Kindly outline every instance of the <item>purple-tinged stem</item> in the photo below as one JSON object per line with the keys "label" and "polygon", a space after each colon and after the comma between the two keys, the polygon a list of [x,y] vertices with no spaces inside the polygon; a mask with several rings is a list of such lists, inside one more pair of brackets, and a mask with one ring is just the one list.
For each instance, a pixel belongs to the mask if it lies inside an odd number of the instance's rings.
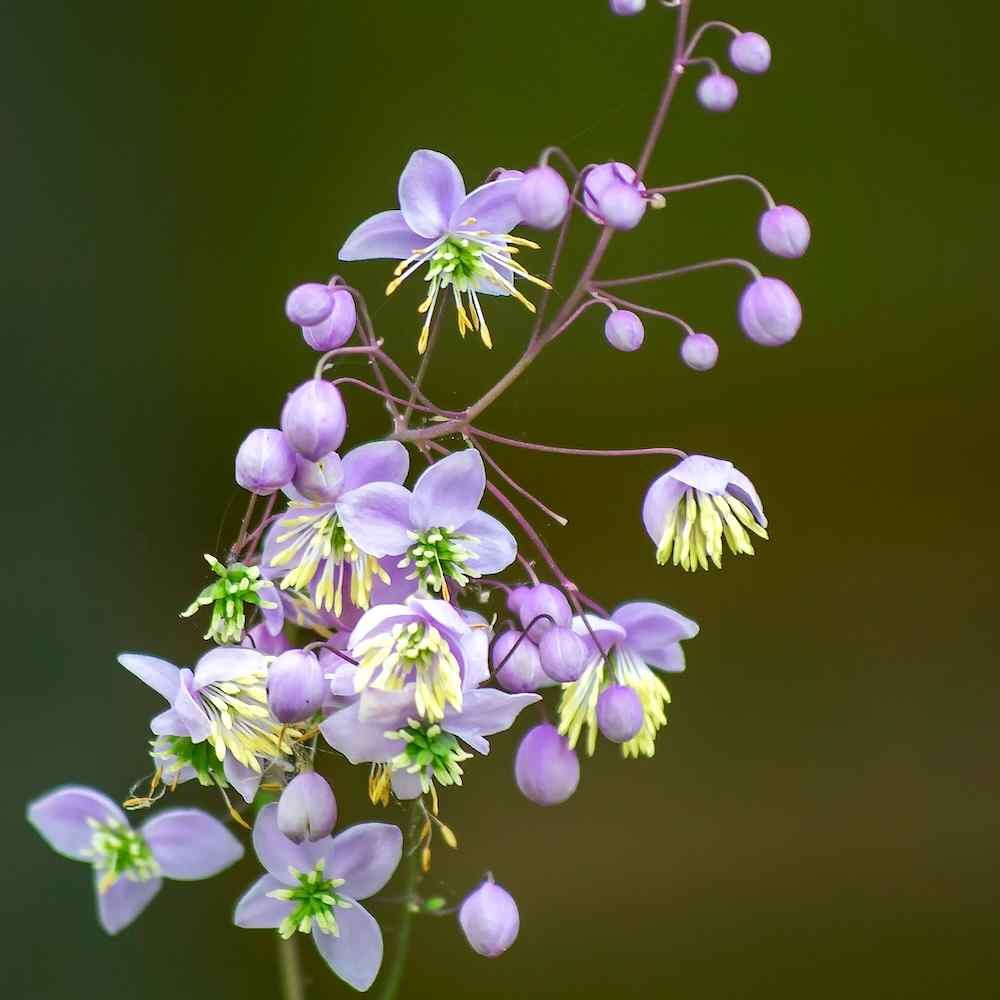
{"label": "purple-tinged stem", "polygon": [[470,427],[467,432],[474,437],[481,437],[502,444],[527,450],[556,454],[586,457],[636,457],[654,455],[669,455],[683,459],[687,457],[686,453],[678,449],[662,447],[655,447],[639,449],[608,450],[573,448],[546,445],[523,441],[495,434]]}
{"label": "purple-tinged stem", "polygon": [[596,281],[591,284],[597,289],[602,289],[629,285],[670,278],[709,269],[732,266],[745,269],[756,279],[760,279],[762,275],[758,268],[750,262],[742,259],[732,258],[724,258],[716,260],[702,262],[665,271],[617,279]]}
{"label": "purple-tinged stem", "polygon": [[702,24],[693,34],[684,54],[686,60],[694,51],[698,43],[707,31],[714,28],[717,28],[729,31],[735,36],[741,34],[740,30],[728,23],[722,21],[714,20]]}
{"label": "purple-tinged stem", "polygon": [[568,523],[567,519],[553,511],[539,499],[518,483],[491,457],[480,442],[474,440],[474,445],[488,465],[513,489],[519,494],[539,508],[545,514],[561,526],[565,527]]}
{"label": "purple-tinged stem", "polygon": [[243,516],[236,541],[234,542],[229,551],[227,562],[232,562],[245,543],[246,534],[257,500],[257,494],[251,493],[248,504]]}
{"label": "purple-tinged stem", "polygon": [[546,336],[543,341],[543,346],[547,346],[570,327],[587,309],[600,302],[595,298],[590,298],[577,307],[577,308],[559,327],[551,330]]}
{"label": "purple-tinged stem", "polygon": [[278,495],[276,491],[270,495],[261,518],[254,530],[246,537],[240,550],[240,554],[252,553],[254,545],[259,538],[264,529],[275,519],[282,515],[275,515],[272,519],[272,514]]}
{"label": "purple-tinged stem", "polygon": [[707,65],[716,74],[722,74],[717,61],[709,57],[701,57],[690,59],[685,58],[683,66],[688,67],[698,65]]}
{"label": "purple-tinged stem", "polygon": [[[356,385],[384,399],[390,404],[394,403],[403,406],[409,406],[420,411],[436,416],[446,418],[449,423],[457,414],[453,411],[447,411],[431,406],[426,406],[405,400],[357,378],[344,376],[330,381],[332,385],[337,386],[345,384]],[[444,426],[443,422],[440,426]]]}
{"label": "purple-tinged stem", "polygon": [[764,198],[768,208],[774,208],[776,203],[766,186],[754,177],[742,174],[732,174],[719,176],[696,181],[648,189],[647,194],[668,194],[685,191],[696,190],[719,184],[730,182],[743,182],[753,185],[760,191]]}
{"label": "purple-tinged stem", "polygon": [[684,329],[688,335],[695,334],[693,328],[681,318],[671,313],[638,304],[611,294],[596,292],[601,301],[607,300],[625,308],[667,320],[672,322]]}
{"label": "purple-tinged stem", "polygon": [[549,160],[552,156],[556,156],[572,173],[574,177],[578,176],[580,172],[566,152],[560,147],[554,145],[550,145],[543,150],[539,158],[539,165],[543,166],[547,165]]}
{"label": "purple-tinged stem", "polygon": [[378,353],[381,347],[381,340],[372,345],[345,347],[338,347],[323,354],[316,364],[314,371],[314,378],[320,379],[325,371],[333,366],[328,363],[335,357],[345,355],[356,355],[360,354],[371,355]]}

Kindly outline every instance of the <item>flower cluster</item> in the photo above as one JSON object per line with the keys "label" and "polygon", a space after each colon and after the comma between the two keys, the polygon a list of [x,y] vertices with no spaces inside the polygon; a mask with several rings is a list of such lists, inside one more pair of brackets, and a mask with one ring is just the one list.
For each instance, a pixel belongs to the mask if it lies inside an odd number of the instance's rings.
{"label": "flower cluster", "polygon": [[[685,670],[684,643],[698,635],[697,623],[665,604],[635,596],[609,611],[568,577],[523,509],[526,503],[563,526],[567,521],[504,471],[488,451],[495,446],[604,458],[655,457],[661,465],[640,507],[656,563],[691,571],[722,567],[723,553],[753,555],[755,540],[769,537],[762,502],[752,482],[729,461],[663,447],[604,451],[522,441],[482,430],[476,421],[530,363],[595,305],[606,311],[603,336],[618,351],[635,352],[645,345],[644,316],[681,328],[680,358],[689,369],[706,373],[718,362],[719,344],[677,315],[620,297],[619,289],[717,267],[741,267],[753,276],[735,310],[745,335],[763,346],[784,345],[797,334],[803,313],[791,288],[749,262],[726,257],[645,275],[597,278],[612,237],[650,225],[674,195],[726,182],[748,183],[768,205],[757,226],[762,246],[780,258],[799,258],[809,245],[809,224],[797,209],[776,204],[761,182],[739,174],[657,186],[648,167],[671,100],[689,67],[708,65],[695,96],[709,111],[727,111],[737,99],[736,83],[695,50],[711,29],[731,32],[730,61],[742,73],[763,74],[772,56],[766,39],[715,21],[688,32],[688,0],[673,0],[680,21],[664,99],[637,164],[611,159],[577,168],[565,152],[551,146],[526,170],[498,168],[470,193],[455,162],[437,151],[417,150],[399,177],[399,209],[377,213],[353,230],[339,252],[342,261],[398,260],[387,294],[419,274],[428,286],[420,304],[419,371],[411,376],[377,337],[364,296],[340,276],[296,286],[286,299],[285,313],[319,357],[310,375],[275,410],[278,426],[252,429],[235,453],[235,480],[248,494],[245,514],[225,560],[206,556],[215,578],[201,588],[183,616],[211,608],[205,648],[186,667],[143,652],[120,654],[119,663],[167,703],[149,719],[148,778],[139,780],[121,805],[128,810],[147,810],[190,780],[215,793],[219,817],[193,809],[168,809],[133,829],[121,807],[98,791],[67,785],[30,804],[27,818],[56,851],[94,867],[100,922],[112,934],[132,923],[167,879],[204,879],[235,863],[245,852],[234,833],[248,828],[263,873],[235,906],[236,926],[275,929],[284,940],[308,933],[333,972],[356,990],[368,990],[383,964],[383,937],[377,920],[364,905],[403,867],[402,919],[454,912],[472,949],[493,958],[511,946],[520,930],[517,904],[490,874],[458,907],[420,892],[437,841],[456,849],[459,839],[443,818],[446,803],[467,781],[481,780],[481,758],[529,707],[540,717],[519,739],[512,772],[518,790],[533,803],[551,807],[571,799],[581,780],[581,762],[604,740],[627,758],[654,757],[672,699],[663,676]],[[437,407],[421,387],[448,297],[461,335],[472,331],[491,347],[484,297],[514,297],[536,315],[522,357],[482,398],[457,411]],[[365,822],[337,833],[336,768],[365,767],[371,806],[405,807],[404,831],[393,822]],[[343,390],[350,384],[377,398],[393,418],[380,440],[350,442]],[[596,246],[578,280],[566,282],[558,308],[548,296],[574,218],[596,235]],[[516,229],[559,230],[546,281],[519,263],[521,251],[540,247]],[[369,362],[372,379],[330,376],[352,354]],[[610,0],[615,15],[642,14],[645,0]],[[544,290],[536,305],[521,292],[523,281]],[[389,983],[398,983],[406,953],[399,953]]]}

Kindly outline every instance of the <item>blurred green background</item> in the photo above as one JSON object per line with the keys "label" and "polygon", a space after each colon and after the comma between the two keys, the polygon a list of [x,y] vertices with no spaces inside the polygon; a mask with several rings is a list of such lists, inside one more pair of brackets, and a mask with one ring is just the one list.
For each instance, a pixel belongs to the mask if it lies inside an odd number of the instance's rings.
{"label": "blurred green background", "polygon": [[[562,459],[493,450],[511,472],[572,520],[568,531],[538,524],[570,575],[607,605],[637,597],[664,600],[700,621],[655,760],[625,763],[605,744],[567,805],[546,811],[521,800],[511,779],[514,737],[496,739],[493,757],[469,763],[466,789],[444,796],[444,815],[462,838],[459,854],[437,853],[432,882],[458,898],[490,867],[520,901],[522,937],[494,964],[469,952],[452,919],[419,925],[404,997],[995,997],[1000,807],[997,802],[996,586],[988,560],[996,498],[996,8],[976,4],[695,1],[695,18],[721,17],[766,34],[776,54],[768,76],[740,79],[741,101],[728,117],[703,114],[685,81],[646,181],[662,184],[739,170],[757,175],[813,221],[814,245],[803,262],[776,262],[756,246],[757,195],[739,186],[681,195],[612,246],[604,277],[744,254],[795,286],[807,315],[800,337],[783,350],[761,350],[740,335],[733,314],[743,279],[733,271],[704,274],[635,293],[717,335],[723,352],[715,372],[696,376],[678,363],[676,330],[650,321],[640,354],[613,353],[591,312],[482,420],[486,429],[558,444],[621,447],[667,444],[731,458],[762,490],[774,534],[755,559],[729,558],[721,574],[658,569],[638,511],[658,461]],[[51,854],[22,821],[25,801],[61,781],[87,782],[119,797],[145,769],[146,723],[159,701],[114,663],[117,651],[138,648],[189,664],[201,649],[197,627],[176,617],[206,577],[201,555],[232,537],[241,502],[231,480],[233,451],[251,426],[275,424],[284,394],[307,376],[314,359],[281,311],[289,287],[330,275],[343,237],[369,213],[394,206],[396,176],[412,149],[431,146],[456,158],[471,185],[496,165],[525,166],[551,141],[580,161],[635,158],[664,76],[675,15],[657,8],[633,20],[611,18],[603,0],[325,3],[8,4],[3,16],[5,223],[4,255],[6,739],[3,826],[6,997],[275,997],[273,936],[230,927],[231,903],[257,873],[251,857],[214,882],[168,886],[141,921],[114,940],[96,927],[87,870]],[[446,336],[428,384],[441,405],[461,407],[517,356],[528,325],[518,306],[502,301],[492,312],[496,351]],[[349,265],[346,273],[371,296],[379,332],[408,368],[414,366],[416,288],[384,301],[385,263]],[[336,764],[333,773],[344,823],[368,817],[363,775]],[[352,444],[385,431],[385,413],[358,392],[349,395]],[[310,957],[311,998],[349,994]],[[595,234],[581,223],[574,244],[578,260]],[[719,34],[703,51],[725,58]]]}

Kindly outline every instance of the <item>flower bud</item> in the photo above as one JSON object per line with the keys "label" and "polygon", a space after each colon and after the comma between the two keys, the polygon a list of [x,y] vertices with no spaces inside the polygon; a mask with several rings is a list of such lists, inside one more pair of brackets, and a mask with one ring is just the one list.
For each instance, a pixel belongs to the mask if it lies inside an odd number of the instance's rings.
{"label": "flower bud", "polygon": [[517,203],[525,223],[536,228],[545,230],[554,229],[563,221],[569,207],[570,193],[565,181],[559,172],[549,166],[543,166],[528,170],[518,189]]}
{"label": "flower bud", "polygon": [[640,13],[646,8],[646,0],[609,0],[609,7],[614,14],[621,16],[632,16]]}
{"label": "flower bud", "polygon": [[328,317],[334,308],[332,291],[328,286],[317,283],[306,283],[297,287],[290,292],[286,300],[285,307],[286,315],[291,322],[301,327],[307,327],[320,323]]}
{"label": "flower bud", "polygon": [[647,205],[644,198],[634,186],[621,182],[615,182],[608,187],[601,196],[600,203],[601,212],[607,224],[619,230],[632,230],[639,224],[645,212]]}
{"label": "flower bud", "polygon": [[771,60],[771,50],[768,41],[761,35],[755,32],[744,32],[733,38],[729,48],[729,57],[734,66],[743,72],[750,74],[763,74],[768,70]]}
{"label": "flower bud", "polygon": [[522,739],[517,751],[515,761],[515,778],[521,793],[530,801],[543,806],[557,805],[566,801],[574,794],[579,782],[580,768],[577,756],[554,726],[546,723],[534,727]]}
{"label": "flower bud", "polygon": [[289,395],[281,414],[281,427],[289,444],[305,458],[315,461],[338,447],[342,443],[347,427],[347,415],[339,390],[329,382],[322,379],[312,379],[299,387]]}
{"label": "flower bud", "polygon": [[[572,620],[572,610],[565,596],[558,588],[548,584],[539,584],[531,588],[520,605],[519,614],[522,626],[526,629],[530,628],[530,635],[533,641],[538,642],[546,631],[554,625],[569,626]],[[543,618],[532,625],[530,624],[541,615],[548,615],[553,621]]]}
{"label": "flower bud", "polygon": [[519,614],[520,607],[524,599],[530,592],[531,588],[525,585],[520,585],[511,589],[507,596],[507,606],[511,613],[517,615]]}
{"label": "flower bud", "polygon": [[519,927],[519,915],[517,906],[512,896],[494,882],[491,875],[487,881],[465,898],[459,910],[459,921],[468,943],[478,954],[492,958],[497,957],[508,949],[517,938]]}
{"label": "flower bud", "polygon": [[290,482],[295,472],[295,454],[280,430],[271,428],[262,428],[252,431],[242,443],[237,453],[235,463],[235,477],[238,484],[245,489],[259,495],[268,495],[285,486]]}
{"label": "flower bud", "polygon": [[[527,637],[520,641],[523,633],[517,630],[510,630],[500,635],[493,645],[492,661],[498,682],[503,689],[511,693],[526,693],[535,691],[548,680],[541,667],[537,646]],[[497,666],[502,663],[503,667],[497,671]]]}
{"label": "flower bud", "polygon": [[277,635],[272,636],[264,622],[248,630],[240,646],[254,649],[267,656],[278,656],[290,649],[290,644],[284,633],[279,631]]}
{"label": "flower bud", "polygon": [[640,348],[644,340],[644,326],[639,316],[628,310],[618,309],[607,316],[604,330],[606,339],[610,345],[623,352],[631,352]]}
{"label": "flower bud", "polygon": [[808,220],[800,211],[791,206],[781,205],[770,209],[761,216],[758,228],[759,237],[764,247],[772,253],[783,258],[793,259],[802,257],[808,248],[811,236],[811,230]]}
{"label": "flower bud", "polygon": [[683,363],[693,370],[699,372],[704,372],[713,368],[717,362],[719,351],[717,343],[710,335],[702,333],[695,333],[687,336],[682,343],[680,349],[680,355]]}
{"label": "flower bud", "polygon": [[800,303],[791,288],[781,279],[764,277],[756,280],[745,289],[739,304],[739,320],[744,331],[750,339],[764,346],[779,346],[789,342],[796,334],[802,321],[802,311]]}
{"label": "flower bud", "polygon": [[646,186],[639,180],[635,170],[626,164],[618,162],[609,162],[590,169],[586,175],[583,186],[583,201],[588,214],[597,224],[606,224],[622,230],[632,229],[639,223],[648,205],[643,195]]}
{"label": "flower bud", "polygon": [[597,700],[597,720],[600,731],[608,739],[617,743],[623,743],[635,737],[642,728],[644,717],[642,704],[637,694],[631,688],[621,685],[611,685],[603,691]]}
{"label": "flower bud", "polygon": [[732,78],[721,73],[713,73],[704,77],[699,83],[696,91],[697,97],[702,106],[711,112],[727,112],[735,105],[738,95],[738,88],[736,83]]}
{"label": "flower bud", "polygon": [[559,626],[547,629],[539,644],[539,656],[541,667],[548,677],[560,683],[576,681],[582,674],[587,664],[589,651],[586,642],[570,628]]}
{"label": "flower bud", "polygon": [[325,352],[342,346],[349,340],[357,325],[357,316],[354,296],[344,288],[331,289],[333,305],[332,311],[321,321],[315,324],[303,325],[302,331],[305,342],[316,351]]}
{"label": "flower bud", "polygon": [[298,455],[296,461],[296,472],[292,481],[294,488],[304,497],[318,503],[327,503],[335,501],[340,494],[344,481],[344,474],[341,460],[337,452],[331,452],[316,462],[311,462]]}
{"label": "flower bud", "polygon": [[278,803],[277,814],[277,826],[284,836],[296,843],[319,840],[329,835],[335,826],[337,815],[337,806],[333,791],[327,781],[314,771],[302,771],[283,790]]}
{"label": "flower bud", "polygon": [[268,671],[267,686],[268,704],[273,715],[277,720],[285,724],[295,723],[308,719],[321,708],[328,686],[318,659],[314,653],[295,648],[280,655],[271,664]]}

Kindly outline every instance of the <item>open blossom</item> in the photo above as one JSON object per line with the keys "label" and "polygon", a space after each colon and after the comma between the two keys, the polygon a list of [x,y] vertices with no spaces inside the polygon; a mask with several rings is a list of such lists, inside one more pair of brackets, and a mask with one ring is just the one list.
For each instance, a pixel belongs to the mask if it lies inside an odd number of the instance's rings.
{"label": "open blossom", "polygon": [[565,735],[571,748],[577,745],[583,726],[587,727],[587,753],[594,754],[598,732],[598,701],[605,688],[616,685],[631,689],[638,697],[642,707],[642,725],[634,738],[621,742],[624,757],[654,756],[656,731],[666,723],[666,706],[670,700],[669,692],[655,671],[682,672],[686,663],[680,641],[697,636],[699,625],[672,609],[653,602],[635,602],[622,605],[612,613],[610,620],[587,614],[586,622],[581,618],[574,619],[573,628],[588,644],[591,659],[578,681],[564,685],[559,711],[559,733]]}
{"label": "open blossom", "polygon": [[653,482],[646,494],[642,514],[647,533],[657,546],[656,560],[661,566],[671,561],[687,570],[708,569],[709,560],[720,569],[724,539],[733,554],[755,554],[750,539],[751,533],[766,540],[768,536],[761,501],[751,481],[728,461],[693,454]]}
{"label": "open blossom", "polygon": [[478,509],[486,488],[485,470],[479,451],[469,448],[443,458],[422,473],[411,493],[403,487],[388,483],[376,483],[355,491],[338,509],[346,529],[361,547],[377,556],[405,555],[399,567],[412,567],[411,575],[427,593],[450,597],[448,578],[464,586],[469,579],[498,572],[511,564],[516,556],[516,542],[507,528],[492,516]]}
{"label": "open blossom", "polygon": [[517,201],[520,178],[503,179],[484,184],[467,196],[463,177],[454,162],[442,153],[420,149],[411,156],[400,178],[398,190],[400,209],[376,214],[357,227],[340,250],[340,260],[349,261],[384,258],[402,260],[386,290],[389,295],[408,277],[427,265],[428,295],[417,310],[426,317],[418,343],[418,352],[424,353],[438,299],[451,290],[457,312],[459,332],[477,331],[487,348],[493,345],[481,304],[479,295],[512,295],[533,312],[535,307],[514,287],[514,274],[547,288],[549,284],[529,274],[513,257],[518,247],[538,248],[535,243],[508,234],[522,220]]}
{"label": "open blossom", "polygon": [[297,730],[282,726],[269,711],[266,692],[267,660],[257,651],[241,647],[220,647],[202,655],[193,672],[152,656],[122,653],[119,663],[169,701],[171,707],[154,718],[149,728],[160,738],[154,751],[168,785],[197,777],[205,784],[232,784],[246,801],[253,801],[263,770],[274,760],[292,752],[292,741],[301,735]]}
{"label": "open blossom", "polygon": [[296,844],[281,833],[277,821],[277,806],[269,805],[260,811],[254,826],[253,841],[258,858],[267,871],[238,902],[233,923],[242,928],[274,928],[286,939],[297,933],[311,934],[319,953],[338,977],[360,992],[369,989],[378,974],[383,954],[382,933],[374,917],[358,902],[381,891],[396,870],[402,855],[402,835],[397,827],[380,823],[369,823],[353,826],[334,837]]}
{"label": "open blossom", "polygon": [[343,512],[358,492],[371,484],[392,485],[401,490],[409,468],[409,456],[404,446],[397,441],[379,441],[360,446],[347,453],[342,460],[336,453],[330,453],[315,463],[300,460],[287,512],[270,530],[265,541],[263,561],[266,573],[283,572],[280,583],[282,589],[308,593],[317,611],[332,611],[337,618],[342,615],[345,578],[349,578],[350,600],[357,608],[368,609],[374,583],[378,578],[388,583],[388,576],[376,558],[387,553],[363,545],[344,522]]}
{"label": "open blossom", "polygon": [[93,865],[99,921],[108,934],[116,934],[134,921],[159,892],[163,878],[188,881],[209,878],[229,867],[243,856],[243,847],[220,821],[197,809],[168,810],[150,819],[138,830],[133,830],[124,812],[110,798],[95,790],[80,786],[65,786],[52,791],[31,803],[27,811],[28,820],[52,848],[66,857]]}

